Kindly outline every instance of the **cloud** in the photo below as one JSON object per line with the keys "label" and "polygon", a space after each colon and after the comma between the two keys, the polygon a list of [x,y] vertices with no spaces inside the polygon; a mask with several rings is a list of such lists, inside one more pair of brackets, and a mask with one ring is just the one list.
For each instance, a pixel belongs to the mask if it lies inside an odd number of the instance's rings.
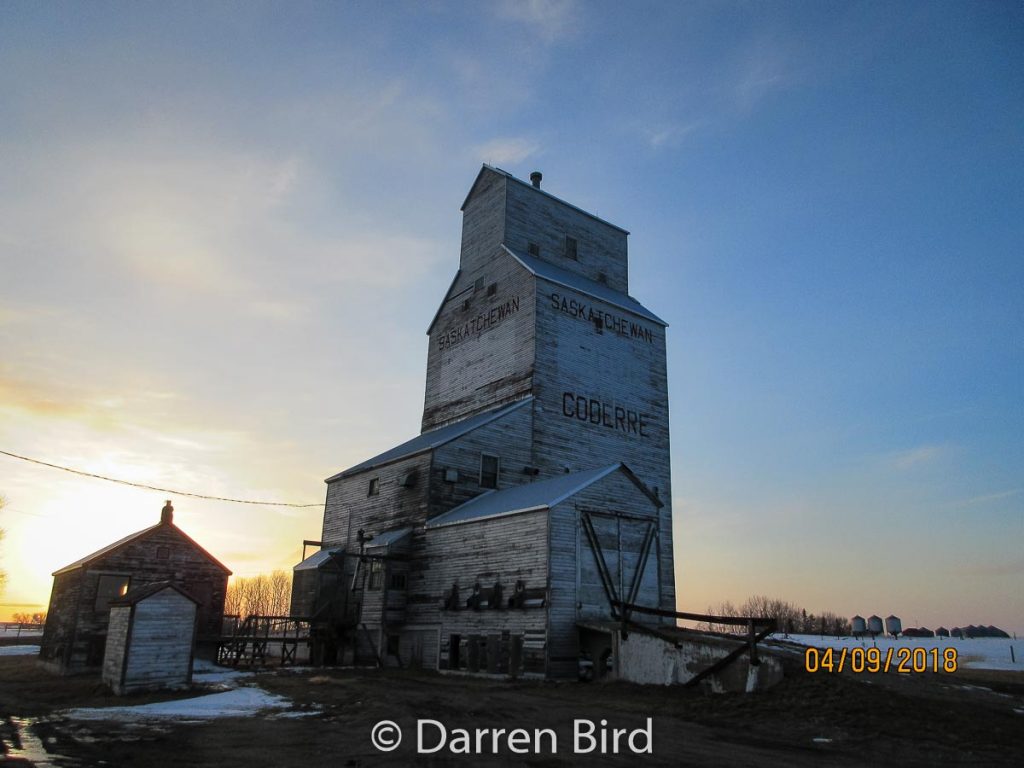
{"label": "cloud", "polygon": [[572,34],[577,30],[579,21],[577,0],[505,0],[496,9],[499,17],[529,25],[548,43]]}
{"label": "cloud", "polygon": [[485,162],[496,165],[507,164],[512,165],[517,164],[539,152],[539,145],[536,141],[523,137],[508,137],[504,138],[497,138],[477,146],[473,150],[474,157]]}
{"label": "cloud", "polygon": [[948,454],[949,450],[948,446],[937,444],[932,444],[894,453],[887,454],[886,459],[888,465],[893,469],[903,471],[931,463]]}
{"label": "cloud", "polygon": [[734,108],[740,113],[744,115],[752,111],[767,96],[785,85],[788,80],[785,59],[782,52],[778,46],[767,40],[762,40],[751,45],[744,56],[738,63],[732,79],[730,94]]}
{"label": "cloud", "polygon": [[699,120],[686,123],[673,123],[669,122],[657,123],[650,125],[640,126],[639,130],[649,147],[656,150],[674,148],[680,146],[685,139],[689,135],[701,125]]}
{"label": "cloud", "polygon": [[963,507],[972,506],[1013,497],[1021,493],[1021,488],[976,496],[962,501],[956,506]]}

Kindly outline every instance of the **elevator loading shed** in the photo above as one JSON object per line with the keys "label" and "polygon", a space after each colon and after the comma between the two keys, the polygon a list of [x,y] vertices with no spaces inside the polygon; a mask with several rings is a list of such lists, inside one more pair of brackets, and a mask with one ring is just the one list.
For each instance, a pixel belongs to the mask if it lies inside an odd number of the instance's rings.
{"label": "elevator loading shed", "polygon": [[[320,545],[329,555],[313,555],[298,566],[293,614],[309,617],[325,659],[485,672],[577,677],[581,659],[580,624],[611,619],[616,599],[666,611],[675,611],[665,322],[628,294],[627,231],[540,190],[540,173],[526,183],[501,170],[483,165],[464,202],[460,264],[427,330],[429,341],[421,434],[329,478]],[[637,614],[634,620],[657,626],[667,618]]]}

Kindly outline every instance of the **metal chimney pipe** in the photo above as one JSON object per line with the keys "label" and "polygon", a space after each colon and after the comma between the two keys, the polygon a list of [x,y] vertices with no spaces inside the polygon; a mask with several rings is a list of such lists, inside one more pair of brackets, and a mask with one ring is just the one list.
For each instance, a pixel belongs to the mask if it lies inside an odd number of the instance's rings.
{"label": "metal chimney pipe", "polygon": [[532,184],[534,188],[540,189],[542,178],[542,173],[539,171],[535,171],[530,174],[530,179]]}

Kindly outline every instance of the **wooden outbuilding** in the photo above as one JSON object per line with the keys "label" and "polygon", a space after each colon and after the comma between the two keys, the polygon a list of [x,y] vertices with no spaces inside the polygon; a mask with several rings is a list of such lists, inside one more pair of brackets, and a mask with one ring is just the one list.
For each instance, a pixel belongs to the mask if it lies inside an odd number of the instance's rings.
{"label": "wooden outbuilding", "polygon": [[165,581],[151,584],[131,590],[124,597],[111,601],[102,677],[115,693],[120,694],[147,690],[185,688],[191,681],[198,601],[175,584]]}
{"label": "wooden outbuilding", "polygon": [[111,603],[140,587],[159,582],[171,582],[197,601],[196,633],[199,655],[213,658],[221,629],[229,570],[173,523],[173,505],[168,501],[161,511],[160,523],[137,532],[56,571],[41,646],[40,659],[48,668],[64,674],[99,670],[103,663]]}

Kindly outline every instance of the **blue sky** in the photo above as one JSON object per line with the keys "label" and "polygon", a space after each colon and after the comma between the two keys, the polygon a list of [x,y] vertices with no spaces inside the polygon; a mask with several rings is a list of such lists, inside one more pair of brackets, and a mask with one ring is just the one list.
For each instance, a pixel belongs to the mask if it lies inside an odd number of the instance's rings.
{"label": "blue sky", "polygon": [[[680,605],[691,611],[760,592],[840,613],[897,613],[908,624],[994,623],[1024,632],[1024,362],[1024,258],[1024,13],[1018,3],[588,3],[584,2],[330,4],[5,4],[0,13],[0,449],[159,485],[224,495],[319,502],[325,477],[416,433],[422,405],[427,326],[457,264],[461,203],[482,161],[524,177],[540,168],[547,190],[630,230],[631,293],[668,321],[674,496]],[[46,601],[49,571],[155,519],[164,496],[62,476],[0,457],[8,605]],[[317,538],[321,511],[275,512],[179,499],[176,519],[241,575],[292,565],[304,538]]]}

